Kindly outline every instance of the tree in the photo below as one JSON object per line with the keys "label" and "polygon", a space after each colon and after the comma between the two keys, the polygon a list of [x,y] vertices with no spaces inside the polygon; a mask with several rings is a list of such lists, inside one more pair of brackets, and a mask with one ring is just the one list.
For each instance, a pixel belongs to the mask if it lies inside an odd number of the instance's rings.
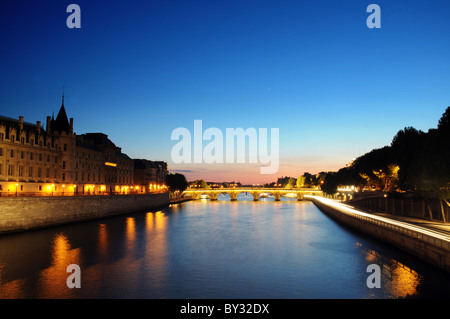
{"label": "tree", "polygon": [[210,187],[207,183],[206,181],[202,180],[197,180],[191,183],[192,188],[193,187],[202,188],[210,188]]}
{"label": "tree", "polygon": [[438,123],[438,130],[449,130],[450,128],[450,105],[443,114]]}
{"label": "tree", "polygon": [[177,173],[173,174],[168,174],[166,180],[166,184],[169,189],[170,192],[177,192],[175,191],[183,192],[188,186],[188,184],[185,176],[181,174]]}
{"label": "tree", "polygon": [[295,187],[296,183],[296,179],[294,178],[289,178],[287,183],[283,188],[287,189],[291,189]]}
{"label": "tree", "polygon": [[306,177],[302,176],[300,176],[297,180],[296,185],[299,189],[300,188],[304,187],[306,179]]}

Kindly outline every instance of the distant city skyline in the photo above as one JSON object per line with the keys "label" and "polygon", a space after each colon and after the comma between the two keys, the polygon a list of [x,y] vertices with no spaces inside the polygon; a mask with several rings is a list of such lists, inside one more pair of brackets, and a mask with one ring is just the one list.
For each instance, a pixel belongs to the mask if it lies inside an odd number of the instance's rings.
{"label": "distant city skyline", "polygon": [[[0,12],[1,36],[0,115],[16,118],[24,115],[24,121],[45,123],[45,117],[59,111],[64,86],[66,114],[74,119],[74,131],[78,134],[97,132],[106,133],[130,158],[145,158],[167,162],[171,172],[182,172],[189,180],[228,181],[263,184],[276,181],[278,177],[337,170],[355,158],[373,149],[389,145],[397,131],[409,126],[425,131],[434,127],[450,102],[449,22],[450,3],[442,1],[375,1],[381,7],[381,29],[369,29],[366,24],[368,1],[229,1],[221,3],[200,0],[163,2],[149,1],[107,3],[103,2],[77,1],[81,9],[81,29],[69,29],[66,24],[68,2],[42,3],[30,1],[4,3]],[[275,175],[260,175],[259,164],[173,164],[170,151],[176,142],[171,140],[171,132],[180,126],[193,130],[194,120],[202,120],[205,128],[280,128],[280,168]]]}

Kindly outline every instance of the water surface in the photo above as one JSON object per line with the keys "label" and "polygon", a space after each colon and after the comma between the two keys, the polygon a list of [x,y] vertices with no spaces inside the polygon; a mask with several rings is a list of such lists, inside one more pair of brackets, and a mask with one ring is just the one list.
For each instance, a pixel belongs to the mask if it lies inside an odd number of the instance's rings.
{"label": "water surface", "polygon": [[[447,274],[407,254],[344,227],[327,217],[310,202],[284,199],[278,203],[269,198],[255,203],[242,193],[236,203],[225,197],[219,197],[219,201],[199,200],[169,207],[163,210],[137,213],[88,222],[0,236],[0,298],[233,298],[274,298],[278,299],[319,298],[446,298],[450,297],[450,278]],[[69,289],[66,284],[67,268],[71,264],[78,264],[81,270],[81,288]],[[381,267],[381,288],[368,289],[366,282],[369,274],[366,267],[374,263]]]}

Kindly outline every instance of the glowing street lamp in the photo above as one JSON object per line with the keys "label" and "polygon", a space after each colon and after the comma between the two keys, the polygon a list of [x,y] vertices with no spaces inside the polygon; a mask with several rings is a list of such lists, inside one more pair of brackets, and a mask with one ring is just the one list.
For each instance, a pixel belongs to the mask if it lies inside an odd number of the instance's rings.
{"label": "glowing street lamp", "polygon": [[18,196],[17,187],[18,187],[18,183],[15,184],[16,190],[16,198]]}

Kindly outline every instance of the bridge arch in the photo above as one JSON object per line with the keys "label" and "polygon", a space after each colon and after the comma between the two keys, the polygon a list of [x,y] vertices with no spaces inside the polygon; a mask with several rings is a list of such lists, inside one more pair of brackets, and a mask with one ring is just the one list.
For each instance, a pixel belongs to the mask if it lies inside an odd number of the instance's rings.
{"label": "bridge arch", "polygon": [[254,199],[254,197],[251,191],[247,190],[236,190],[235,192],[234,190],[235,197],[236,195],[236,200],[245,201],[253,201]]}
{"label": "bridge arch", "polygon": [[270,201],[279,200],[280,196],[279,192],[273,191],[260,191],[258,195],[258,200]]}
{"label": "bridge arch", "polygon": [[230,196],[229,192],[224,191],[217,194],[218,195],[217,200],[227,201],[231,201],[232,199],[231,194]]}

